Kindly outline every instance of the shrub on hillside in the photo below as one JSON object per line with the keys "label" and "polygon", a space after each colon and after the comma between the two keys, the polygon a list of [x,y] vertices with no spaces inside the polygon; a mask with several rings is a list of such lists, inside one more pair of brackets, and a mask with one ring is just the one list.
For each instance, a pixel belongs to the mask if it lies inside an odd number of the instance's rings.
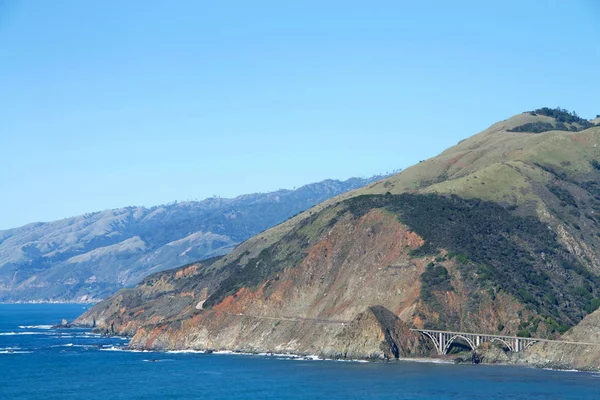
{"label": "shrub on hillside", "polygon": [[[463,277],[485,290],[491,289],[504,291],[513,295],[527,307],[546,317],[551,317],[562,325],[572,325],[578,322],[584,314],[599,304],[591,300],[600,297],[600,279],[591,273],[563,248],[553,231],[535,217],[524,217],[515,215],[498,204],[477,199],[465,199],[455,196],[405,194],[396,195],[366,195],[347,200],[351,212],[356,216],[362,215],[372,208],[384,208],[398,215],[398,219],[425,240],[428,254],[434,248],[447,250],[457,261]],[[444,277],[443,271],[430,266],[431,270],[425,278],[426,283],[439,282],[431,277]],[[553,188],[563,199],[571,203],[572,196],[569,192]],[[582,297],[578,286],[591,287],[590,296]]]}
{"label": "shrub on hillside", "polygon": [[420,276],[421,284],[421,297],[425,303],[430,303],[435,302],[435,297],[434,299],[432,291],[452,291],[453,289],[448,271],[445,267],[431,263],[426,268],[422,275]]}
{"label": "shrub on hillside", "polygon": [[536,133],[540,133],[549,131],[554,130],[568,130],[564,124],[561,125],[563,129],[559,129],[558,124],[557,124],[556,128],[553,124],[544,122],[535,122],[533,123],[528,123],[521,125],[509,130],[509,132],[521,132]]}
{"label": "shrub on hillside", "polygon": [[583,118],[579,117],[575,111],[571,112],[565,109],[561,109],[560,107],[553,109],[546,107],[530,112],[533,115],[541,115],[550,117],[554,118],[558,122],[573,124],[574,123],[581,125],[583,129],[587,129],[593,125],[587,120]]}

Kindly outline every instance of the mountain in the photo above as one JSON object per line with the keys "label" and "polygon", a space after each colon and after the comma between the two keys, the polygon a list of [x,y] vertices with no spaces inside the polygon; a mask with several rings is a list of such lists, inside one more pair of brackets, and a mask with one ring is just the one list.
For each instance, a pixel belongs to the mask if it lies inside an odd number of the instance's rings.
{"label": "mountain", "polygon": [[546,108],[520,114],[495,124],[438,155],[394,175],[326,201],[289,220],[240,244],[229,255],[148,276],[134,289],[123,290],[87,311],[75,323],[93,326],[99,331],[133,336],[130,347],[144,349],[217,349],[286,352],[344,358],[391,358],[432,353],[430,341],[408,330],[412,327],[557,339],[600,306],[600,127],[564,110]]}
{"label": "mountain", "polygon": [[54,222],[30,224],[19,228],[0,231],[0,302],[21,301],[96,301],[110,295],[120,288],[134,284],[150,273],[167,269],[229,252],[235,245],[266,229],[282,222],[294,215],[331,197],[367,184],[381,177],[368,178],[352,178],[345,181],[329,180],[307,185],[294,190],[280,190],[275,192],[244,195],[232,199],[210,198],[200,202],[183,202],[149,208],[130,207],[87,214]]}

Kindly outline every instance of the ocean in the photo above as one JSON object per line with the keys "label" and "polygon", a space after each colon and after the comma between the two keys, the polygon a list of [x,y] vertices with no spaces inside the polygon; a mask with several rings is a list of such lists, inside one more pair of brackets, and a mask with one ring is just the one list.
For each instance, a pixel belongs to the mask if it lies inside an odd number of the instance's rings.
{"label": "ocean", "polygon": [[45,400],[172,399],[391,399],[545,399],[600,399],[600,375],[591,373],[554,371],[509,366],[459,365],[403,361],[366,363],[303,359],[280,355],[271,356],[224,354],[143,352],[123,351],[128,341],[117,337],[102,337],[84,329],[52,329],[63,317],[72,320],[90,306],[71,304],[24,304],[20,305],[0,305],[0,399]]}

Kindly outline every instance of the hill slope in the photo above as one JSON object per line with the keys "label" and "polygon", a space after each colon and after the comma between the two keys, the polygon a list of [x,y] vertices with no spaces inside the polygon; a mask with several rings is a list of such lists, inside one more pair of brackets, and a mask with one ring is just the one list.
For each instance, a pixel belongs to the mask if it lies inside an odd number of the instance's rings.
{"label": "hill slope", "polygon": [[94,325],[101,331],[133,335],[132,348],[217,348],[250,351],[317,353],[337,357],[390,357],[429,353],[431,344],[407,330],[411,327],[419,327],[556,338],[600,306],[600,146],[600,128],[582,123],[570,130],[527,131],[532,125],[561,123],[557,118],[537,113],[524,113],[494,125],[433,158],[356,191],[337,196],[239,245],[228,256],[147,277],[136,289],[119,292],[78,319],[77,323]]}
{"label": "hill slope", "polygon": [[371,182],[379,177],[369,179],[353,178],[346,181],[328,180],[304,186],[296,190],[282,190],[270,193],[245,195],[232,199],[211,198],[200,202],[185,202],[149,208],[131,207],[88,214],[53,222],[31,224],[18,228],[0,232],[0,301],[90,301],[108,296],[123,286],[135,284],[150,273],[229,252],[235,245],[264,230],[328,198]]}

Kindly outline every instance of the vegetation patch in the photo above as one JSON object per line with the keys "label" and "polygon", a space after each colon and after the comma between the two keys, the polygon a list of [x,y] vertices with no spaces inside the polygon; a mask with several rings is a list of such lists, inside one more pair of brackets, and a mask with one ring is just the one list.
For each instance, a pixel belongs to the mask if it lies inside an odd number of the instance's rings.
{"label": "vegetation patch", "polygon": [[451,279],[447,269],[442,266],[430,263],[420,277],[421,285],[421,299],[426,303],[434,307],[439,305],[437,300],[433,293],[434,292],[444,292],[453,291],[454,289],[451,283]]}
{"label": "vegetation patch", "polygon": [[517,132],[540,133],[554,130],[561,131],[570,131],[575,132],[587,129],[597,125],[578,116],[576,112],[569,112],[568,110],[562,109],[560,107],[552,109],[552,108],[545,107],[528,113],[534,116],[538,115],[547,116],[555,119],[557,123],[539,122],[528,123],[521,125],[509,130],[509,132]]}
{"label": "vegetation patch", "polygon": [[561,109],[560,107],[554,108],[543,107],[530,112],[531,115],[541,115],[550,117],[554,118],[557,122],[566,123],[575,123],[581,125],[584,130],[595,125],[586,119],[579,117],[575,111],[570,112],[565,109]]}
{"label": "vegetation patch", "polygon": [[[531,123],[528,123],[521,125],[509,130],[509,132],[521,132],[536,133],[540,133],[554,130],[558,130],[553,124],[545,122],[535,122]],[[567,128],[562,130],[568,130]]]}
{"label": "vegetation patch", "polygon": [[577,203],[573,195],[567,190],[557,185],[553,184],[549,184],[547,187],[551,193],[553,193],[561,202],[563,206],[567,205],[572,206],[576,208],[578,207]]}
{"label": "vegetation patch", "polygon": [[[396,214],[401,222],[407,225],[426,241],[427,254],[433,248],[446,250],[452,253],[460,267],[464,279],[473,282],[482,289],[508,292],[528,308],[545,317],[552,317],[557,326],[577,324],[586,313],[592,312],[599,303],[593,300],[600,297],[600,280],[592,274],[559,244],[555,234],[536,218],[515,215],[498,204],[477,199],[465,199],[455,196],[405,194],[389,195],[366,195],[347,200],[350,210],[354,216],[361,216],[373,208],[384,208]],[[426,277],[426,282],[430,282],[431,276],[443,276],[440,270],[433,269]],[[579,286],[586,286],[590,295],[582,298]]]}

